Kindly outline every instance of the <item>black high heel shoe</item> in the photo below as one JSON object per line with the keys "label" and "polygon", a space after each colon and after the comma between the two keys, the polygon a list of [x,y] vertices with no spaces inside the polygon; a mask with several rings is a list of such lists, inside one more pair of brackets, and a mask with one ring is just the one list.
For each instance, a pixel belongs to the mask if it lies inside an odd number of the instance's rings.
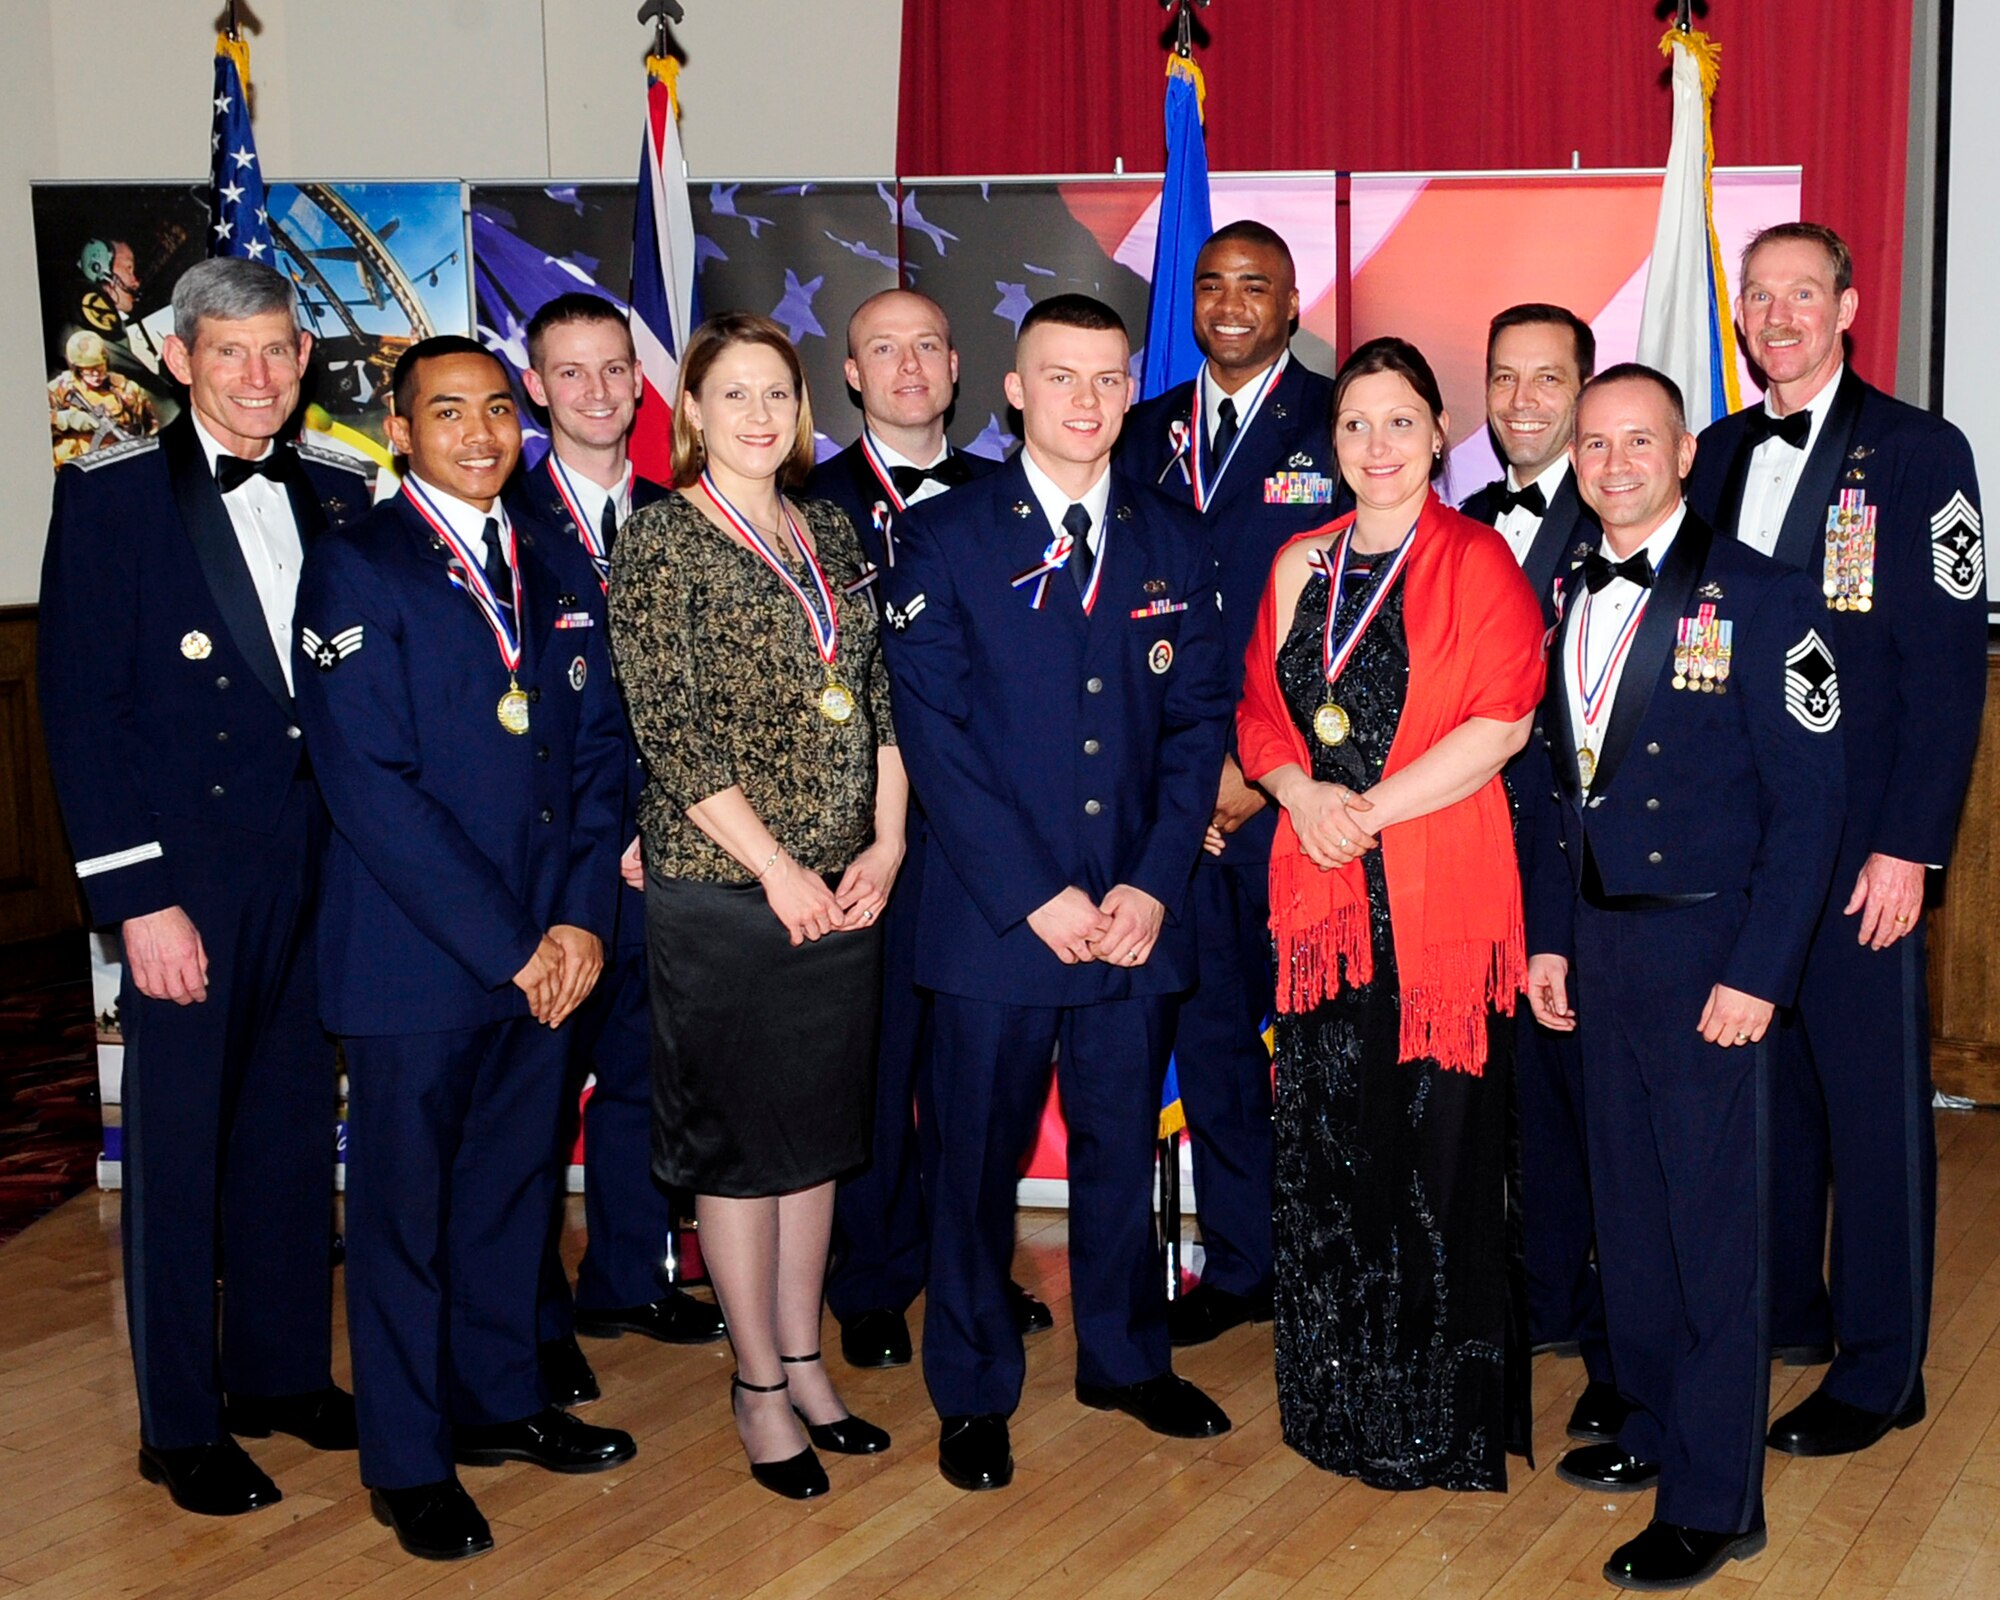
{"label": "black high heel shoe", "polygon": [[[753,1460],[749,1462],[752,1478],[761,1485],[784,1498],[803,1500],[827,1493],[831,1485],[814,1450],[810,1446],[794,1456],[778,1462],[762,1463]],[[762,1386],[745,1383],[739,1376],[731,1375],[732,1390],[761,1394],[781,1393],[788,1389],[788,1384]]]}
{"label": "black high heel shoe", "polygon": [[[891,1437],[886,1431],[852,1414],[828,1423],[813,1423],[795,1403],[793,1409],[805,1428],[814,1447],[833,1453],[854,1456],[880,1453],[890,1448]],[[807,1355],[779,1357],[782,1364],[807,1364],[822,1361],[821,1352],[817,1350]]]}

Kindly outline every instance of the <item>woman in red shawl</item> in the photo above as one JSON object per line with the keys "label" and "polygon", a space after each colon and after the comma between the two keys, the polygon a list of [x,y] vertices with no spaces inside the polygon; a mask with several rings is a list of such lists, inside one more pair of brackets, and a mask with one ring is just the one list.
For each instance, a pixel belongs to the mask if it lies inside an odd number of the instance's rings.
{"label": "woman in red shawl", "polygon": [[1505,1489],[1505,1450],[1528,1445],[1525,1326],[1510,1305],[1507,1028],[1524,972],[1520,892],[1501,766],[1525,742],[1545,678],[1539,609],[1502,538],[1436,497],[1448,424],[1432,369],[1411,344],[1380,338],[1358,349],[1336,377],[1334,445],[1358,511],[1290,542],[1278,555],[1250,648],[1238,736],[1242,768],[1283,807],[1271,868],[1272,923],[1278,966],[1275,1226],[1277,1379],[1284,1439],[1314,1463],[1384,1488]]}

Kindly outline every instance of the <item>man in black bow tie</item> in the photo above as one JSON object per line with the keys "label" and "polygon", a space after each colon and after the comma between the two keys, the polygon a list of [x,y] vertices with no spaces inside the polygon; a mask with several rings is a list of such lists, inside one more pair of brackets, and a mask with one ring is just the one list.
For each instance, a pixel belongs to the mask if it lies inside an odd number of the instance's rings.
{"label": "man in black bow tie", "polygon": [[[161,435],[84,456],[59,474],[43,575],[39,647],[43,719],[58,793],[94,924],[122,929],[126,964],[119,1009],[125,1040],[122,1224],[126,1305],[138,1394],[141,1473],[189,1511],[228,1516],[275,1503],[279,1490],[231,1437],[291,1433],[324,1450],[356,1447],[353,1400],[332,1385],[330,1313],[335,1084],[332,1049],[318,1023],[313,909],[327,822],[294,707],[293,607],[303,556],[329,524],[366,511],[370,484],[351,459],[290,436],[312,340],[298,326],[294,288],[268,265],[223,258],[192,267],[176,285],[165,362],[187,391],[187,408]],[[226,1310],[217,1336],[217,1281]]]}

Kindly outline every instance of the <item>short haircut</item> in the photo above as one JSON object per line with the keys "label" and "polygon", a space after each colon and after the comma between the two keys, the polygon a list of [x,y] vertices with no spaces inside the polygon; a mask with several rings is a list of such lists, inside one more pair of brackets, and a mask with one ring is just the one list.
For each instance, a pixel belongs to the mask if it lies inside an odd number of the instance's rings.
{"label": "short haircut", "polygon": [[1497,314],[1490,323],[1486,349],[1486,370],[1491,373],[1495,347],[1501,333],[1514,327],[1552,325],[1568,328],[1573,338],[1580,380],[1588,382],[1595,370],[1596,344],[1594,332],[1586,322],[1567,308],[1548,303],[1531,302],[1512,306]]}
{"label": "short haircut", "polygon": [[946,338],[948,348],[954,347],[952,331],[949,316],[937,301],[915,289],[896,287],[872,293],[858,305],[848,320],[846,331],[846,350],[851,359],[855,354],[854,329],[863,314],[880,302],[891,297],[904,296],[919,300],[936,312],[940,327]]}
{"label": "short haircut", "polygon": [[1116,332],[1131,342],[1126,325],[1116,310],[1101,300],[1079,293],[1065,293],[1050,297],[1035,304],[1024,317],[1019,326],[1017,344],[1035,327],[1047,325],[1094,331]]}
{"label": "short haircut", "polygon": [[1653,367],[1637,362],[1623,362],[1615,365],[1596,375],[1586,383],[1579,397],[1579,409],[1583,398],[1598,390],[1620,382],[1637,381],[1652,384],[1667,398],[1677,435],[1687,433],[1686,409],[1683,391],[1674,379]]}
{"label": "short haircut", "polygon": [[1747,282],[1751,259],[1758,249],[1767,244],[1795,241],[1816,244],[1826,253],[1833,271],[1835,294],[1844,293],[1853,283],[1853,257],[1848,245],[1833,228],[1819,223],[1798,221],[1776,224],[1758,231],[1744,248],[1739,262],[1740,278]]}
{"label": "short haircut", "polygon": [[529,366],[539,372],[545,336],[549,329],[556,326],[588,322],[614,323],[626,332],[628,348],[636,355],[627,318],[612,302],[602,296],[584,291],[572,291],[560,295],[543,304],[534,314],[526,328],[526,344]]}
{"label": "short haircut", "polygon": [[1250,219],[1242,219],[1225,225],[1211,233],[1201,246],[1202,254],[1216,246],[1232,243],[1242,244],[1272,250],[1282,258],[1288,271],[1297,276],[1292,254],[1285,239],[1267,224]]}
{"label": "short haircut", "polygon": [[192,349],[203,320],[240,321],[273,312],[286,313],[296,330],[299,324],[299,299],[291,281],[271,266],[245,258],[229,257],[203,260],[182,273],[173,290],[172,305],[175,336]]}
{"label": "short haircut", "polygon": [[681,359],[673,404],[671,474],[674,487],[687,487],[698,480],[706,463],[705,445],[699,431],[688,421],[684,400],[689,393],[698,393],[715,363],[728,349],[741,344],[761,345],[780,355],[798,397],[798,422],[793,447],[779,471],[780,483],[787,488],[799,484],[815,464],[814,427],[808,386],[798,352],[782,328],[768,317],[752,313],[734,312],[710,316],[692,333]]}
{"label": "short haircut", "polygon": [[[1335,378],[1333,408],[1337,417],[1346,392],[1357,379],[1367,375],[1387,373],[1404,377],[1428,409],[1442,439],[1444,407],[1441,391],[1431,366],[1416,345],[1390,335],[1370,340],[1356,349],[1341,366]],[[1444,452],[1440,450],[1430,468],[1430,477],[1435,480],[1444,471]]]}
{"label": "short haircut", "polygon": [[500,374],[503,387],[512,387],[506,367],[497,355],[476,340],[463,335],[447,334],[428,337],[409,346],[396,361],[391,380],[391,392],[394,414],[409,419],[416,400],[417,369],[423,361],[457,355],[474,355],[493,362]]}

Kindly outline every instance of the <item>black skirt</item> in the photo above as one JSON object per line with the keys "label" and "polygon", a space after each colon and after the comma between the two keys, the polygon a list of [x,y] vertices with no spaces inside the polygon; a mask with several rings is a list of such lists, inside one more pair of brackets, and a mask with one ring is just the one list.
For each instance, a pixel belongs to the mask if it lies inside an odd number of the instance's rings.
{"label": "black skirt", "polygon": [[793,946],[760,887],[648,876],[646,893],[649,987],[653,1032],[653,1168],[660,1182],[672,1187],[725,1197],[772,1196],[805,1189],[860,1169],[869,1159],[881,986],[880,923]]}

